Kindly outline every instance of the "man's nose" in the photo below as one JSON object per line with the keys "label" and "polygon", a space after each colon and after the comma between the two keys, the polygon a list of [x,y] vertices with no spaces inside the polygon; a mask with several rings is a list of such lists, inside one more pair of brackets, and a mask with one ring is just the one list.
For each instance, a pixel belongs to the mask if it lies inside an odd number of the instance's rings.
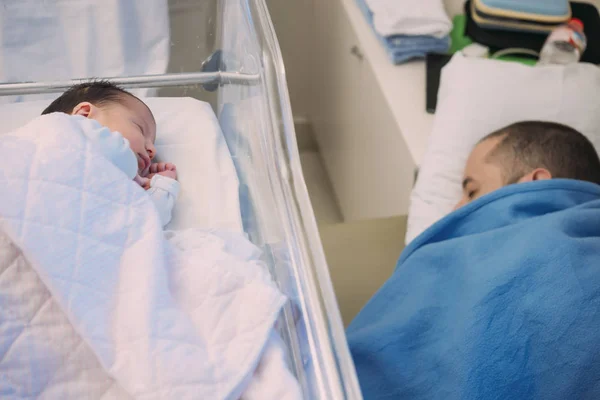
{"label": "man's nose", "polygon": [[453,211],[455,211],[462,207],[463,206],[467,203],[467,201],[464,197],[454,206]]}

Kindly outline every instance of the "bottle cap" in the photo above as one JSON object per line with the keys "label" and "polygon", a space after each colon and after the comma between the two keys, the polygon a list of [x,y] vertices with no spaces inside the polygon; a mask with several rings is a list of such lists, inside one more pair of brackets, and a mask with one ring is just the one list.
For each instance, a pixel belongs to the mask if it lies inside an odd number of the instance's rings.
{"label": "bottle cap", "polygon": [[573,18],[569,21],[569,25],[575,25],[576,28],[582,31],[583,31],[584,27],[584,26],[583,22],[579,19],[575,18]]}

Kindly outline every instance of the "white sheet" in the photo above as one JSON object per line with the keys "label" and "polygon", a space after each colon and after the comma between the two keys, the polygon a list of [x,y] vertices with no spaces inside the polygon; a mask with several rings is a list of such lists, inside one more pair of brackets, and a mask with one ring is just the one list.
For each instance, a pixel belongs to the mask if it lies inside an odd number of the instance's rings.
{"label": "white sheet", "polygon": [[239,235],[190,230],[164,237],[156,211],[144,191],[92,148],[75,119],[61,113],[38,118],[17,131],[0,137],[0,187],[11,196],[0,196],[0,227],[7,236],[1,240],[5,267],[0,275],[0,316],[0,397],[81,398],[81,393],[97,398],[110,398],[128,395],[135,398],[214,399],[238,398],[252,378],[284,299],[257,258],[257,249]]}
{"label": "white sheet", "polygon": [[373,22],[376,30],[381,36],[404,35],[419,35],[430,36],[441,38],[449,34],[452,28],[452,24],[445,10],[443,0],[364,0],[373,14]]}
{"label": "white sheet", "polygon": [[[45,81],[92,77],[108,77],[165,73],[169,62],[170,38],[168,4],[167,0],[145,0],[141,1],[121,0],[1,0],[0,12],[0,81],[14,82],[27,81]],[[0,103],[23,101],[23,96],[0,98]],[[146,95],[148,90],[137,90],[135,94]],[[39,95],[28,98],[48,98],[53,96]]]}

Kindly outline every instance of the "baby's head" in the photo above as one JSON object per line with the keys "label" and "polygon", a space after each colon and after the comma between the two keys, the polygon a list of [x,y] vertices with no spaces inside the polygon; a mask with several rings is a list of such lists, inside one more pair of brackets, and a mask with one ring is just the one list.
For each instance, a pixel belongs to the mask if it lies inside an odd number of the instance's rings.
{"label": "baby's head", "polygon": [[154,142],[156,134],[156,124],[152,112],[140,99],[130,93],[107,81],[94,81],[76,85],[72,87],[55,100],[43,111],[41,115],[57,112],[61,112],[72,115],[79,115],[96,120],[102,125],[113,131],[119,132],[122,136],[128,140],[132,151],[136,154],[138,161],[138,172],[144,177],[156,153]]}
{"label": "baby's head", "polygon": [[513,124],[490,134],[480,141],[471,152],[466,165],[463,181],[463,196],[456,209],[483,195],[490,193],[507,185],[545,179],[560,178],[581,180],[600,184],[600,160],[592,144],[583,134],[567,126],[555,123],[534,121],[527,121]]}

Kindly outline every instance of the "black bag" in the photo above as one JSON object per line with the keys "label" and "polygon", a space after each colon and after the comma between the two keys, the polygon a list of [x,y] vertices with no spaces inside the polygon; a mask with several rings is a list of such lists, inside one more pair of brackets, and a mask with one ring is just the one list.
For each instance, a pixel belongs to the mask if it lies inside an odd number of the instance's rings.
{"label": "black bag", "polygon": [[[543,46],[548,35],[544,33],[520,32],[506,30],[490,29],[479,26],[473,19],[472,12],[471,0],[465,2],[465,13],[467,21],[465,34],[474,41],[490,48],[491,53],[501,50],[511,48],[518,48],[534,50],[539,53]],[[596,64],[600,64],[600,14],[597,8],[591,4],[575,2],[571,2],[571,9],[573,18],[578,18],[584,23],[584,32],[588,40],[587,48],[582,56],[581,61]]]}
{"label": "black bag", "polygon": [[510,0],[471,0],[471,10],[472,16],[478,26],[493,29],[522,31],[525,32],[539,32],[548,34],[555,28],[568,22],[571,17],[571,12],[570,5],[568,0],[525,0],[518,1]]}

